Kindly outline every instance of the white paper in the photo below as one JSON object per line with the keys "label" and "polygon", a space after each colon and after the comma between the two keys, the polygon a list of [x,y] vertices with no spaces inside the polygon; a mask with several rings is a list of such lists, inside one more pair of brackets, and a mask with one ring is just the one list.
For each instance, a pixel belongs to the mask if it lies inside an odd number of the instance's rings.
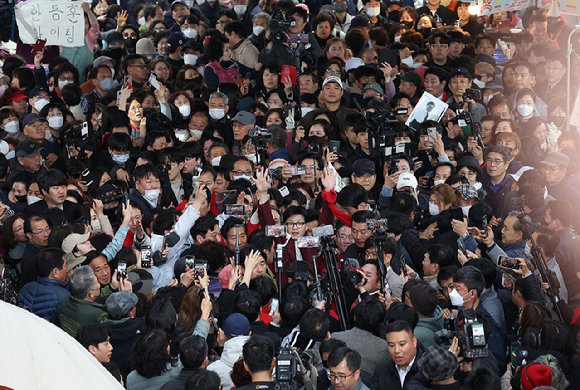
{"label": "white paper", "polygon": [[412,112],[405,124],[413,129],[417,130],[418,125],[428,120],[439,122],[441,118],[444,114],[448,107],[448,104],[443,102],[439,99],[427,92],[424,92]]}

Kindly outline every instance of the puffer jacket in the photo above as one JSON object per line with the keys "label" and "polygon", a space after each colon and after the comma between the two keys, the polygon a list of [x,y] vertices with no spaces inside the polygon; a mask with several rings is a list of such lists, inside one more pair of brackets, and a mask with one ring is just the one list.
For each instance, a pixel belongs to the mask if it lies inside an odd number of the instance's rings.
{"label": "puffer jacket", "polygon": [[18,307],[27,307],[33,313],[41,317],[58,326],[60,325],[59,316],[59,309],[62,298],[69,294],[68,285],[52,279],[39,277],[37,281],[28,283],[21,289],[18,301]]}
{"label": "puffer jacket", "polygon": [[231,378],[230,373],[233,369],[234,364],[238,361],[242,353],[243,346],[250,336],[237,336],[225,342],[222,354],[220,360],[214,362],[207,366],[208,370],[216,372],[220,378],[220,385],[223,390],[231,390],[234,384]]}

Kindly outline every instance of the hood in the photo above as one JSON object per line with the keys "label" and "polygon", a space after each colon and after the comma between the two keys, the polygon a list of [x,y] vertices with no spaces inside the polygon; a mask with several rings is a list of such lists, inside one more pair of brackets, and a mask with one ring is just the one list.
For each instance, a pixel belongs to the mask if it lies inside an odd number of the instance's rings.
{"label": "hood", "polygon": [[104,322],[108,326],[111,331],[111,342],[115,344],[116,343],[121,343],[126,341],[131,340],[142,333],[142,329],[144,325],[145,320],[144,316],[139,318],[124,318],[120,320],[113,320],[107,317]]}
{"label": "hood", "polygon": [[420,318],[417,325],[428,329],[434,332],[441,330],[443,327],[443,312],[440,307],[436,307],[435,311],[432,317],[426,318]]}
{"label": "hood", "polygon": [[246,342],[249,338],[249,336],[238,336],[225,342],[222,354],[220,360],[228,366],[233,368],[233,366],[239,359],[243,352],[243,347]]}

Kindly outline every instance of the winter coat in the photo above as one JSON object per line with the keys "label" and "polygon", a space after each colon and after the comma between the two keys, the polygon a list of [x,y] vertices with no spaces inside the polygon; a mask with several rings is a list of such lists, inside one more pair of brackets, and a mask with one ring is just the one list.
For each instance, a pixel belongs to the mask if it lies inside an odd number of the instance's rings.
{"label": "winter coat", "polygon": [[40,317],[45,319],[58,326],[60,325],[59,318],[59,308],[62,299],[69,294],[68,288],[67,284],[52,279],[39,277],[37,281],[28,283],[21,289],[18,301],[18,306],[22,307],[26,307],[33,313]]}
{"label": "winter coat", "polygon": [[414,333],[415,337],[420,341],[425,349],[427,349],[431,346],[435,346],[434,333],[442,329],[443,329],[443,312],[440,307],[436,307],[436,309],[432,316],[427,318],[420,318],[415,328]]}
{"label": "winter coat", "polygon": [[222,354],[220,360],[214,362],[207,366],[208,370],[216,372],[220,378],[220,385],[223,390],[230,390],[235,386],[230,376],[230,373],[233,369],[234,364],[237,362],[242,355],[243,346],[250,336],[237,336],[225,342]]}

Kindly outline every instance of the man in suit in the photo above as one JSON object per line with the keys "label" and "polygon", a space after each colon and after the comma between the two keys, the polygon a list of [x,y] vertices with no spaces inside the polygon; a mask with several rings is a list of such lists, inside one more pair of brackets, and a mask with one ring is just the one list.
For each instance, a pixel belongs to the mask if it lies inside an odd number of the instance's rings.
{"label": "man in suit", "polygon": [[538,87],[538,92],[544,101],[548,101],[550,99],[555,97],[562,98],[567,98],[567,86],[566,82],[567,64],[565,53],[560,51],[555,53],[546,59],[545,72],[546,81]]}
{"label": "man in suit", "polygon": [[412,327],[408,322],[400,320],[388,325],[386,329],[386,339],[388,346],[388,351],[391,359],[378,365],[374,374],[375,388],[379,389],[402,390],[407,382],[417,375],[419,371],[415,360],[422,355],[422,351],[418,351],[417,342]]}
{"label": "man in suit", "polygon": [[79,205],[66,200],[67,192],[66,186],[67,184],[67,179],[64,173],[55,169],[50,169],[39,174],[37,182],[40,190],[44,194],[44,199],[27,206],[24,211],[28,215],[42,215],[52,209],[58,209],[63,210],[67,221],[72,223],[75,219],[75,212]]}

